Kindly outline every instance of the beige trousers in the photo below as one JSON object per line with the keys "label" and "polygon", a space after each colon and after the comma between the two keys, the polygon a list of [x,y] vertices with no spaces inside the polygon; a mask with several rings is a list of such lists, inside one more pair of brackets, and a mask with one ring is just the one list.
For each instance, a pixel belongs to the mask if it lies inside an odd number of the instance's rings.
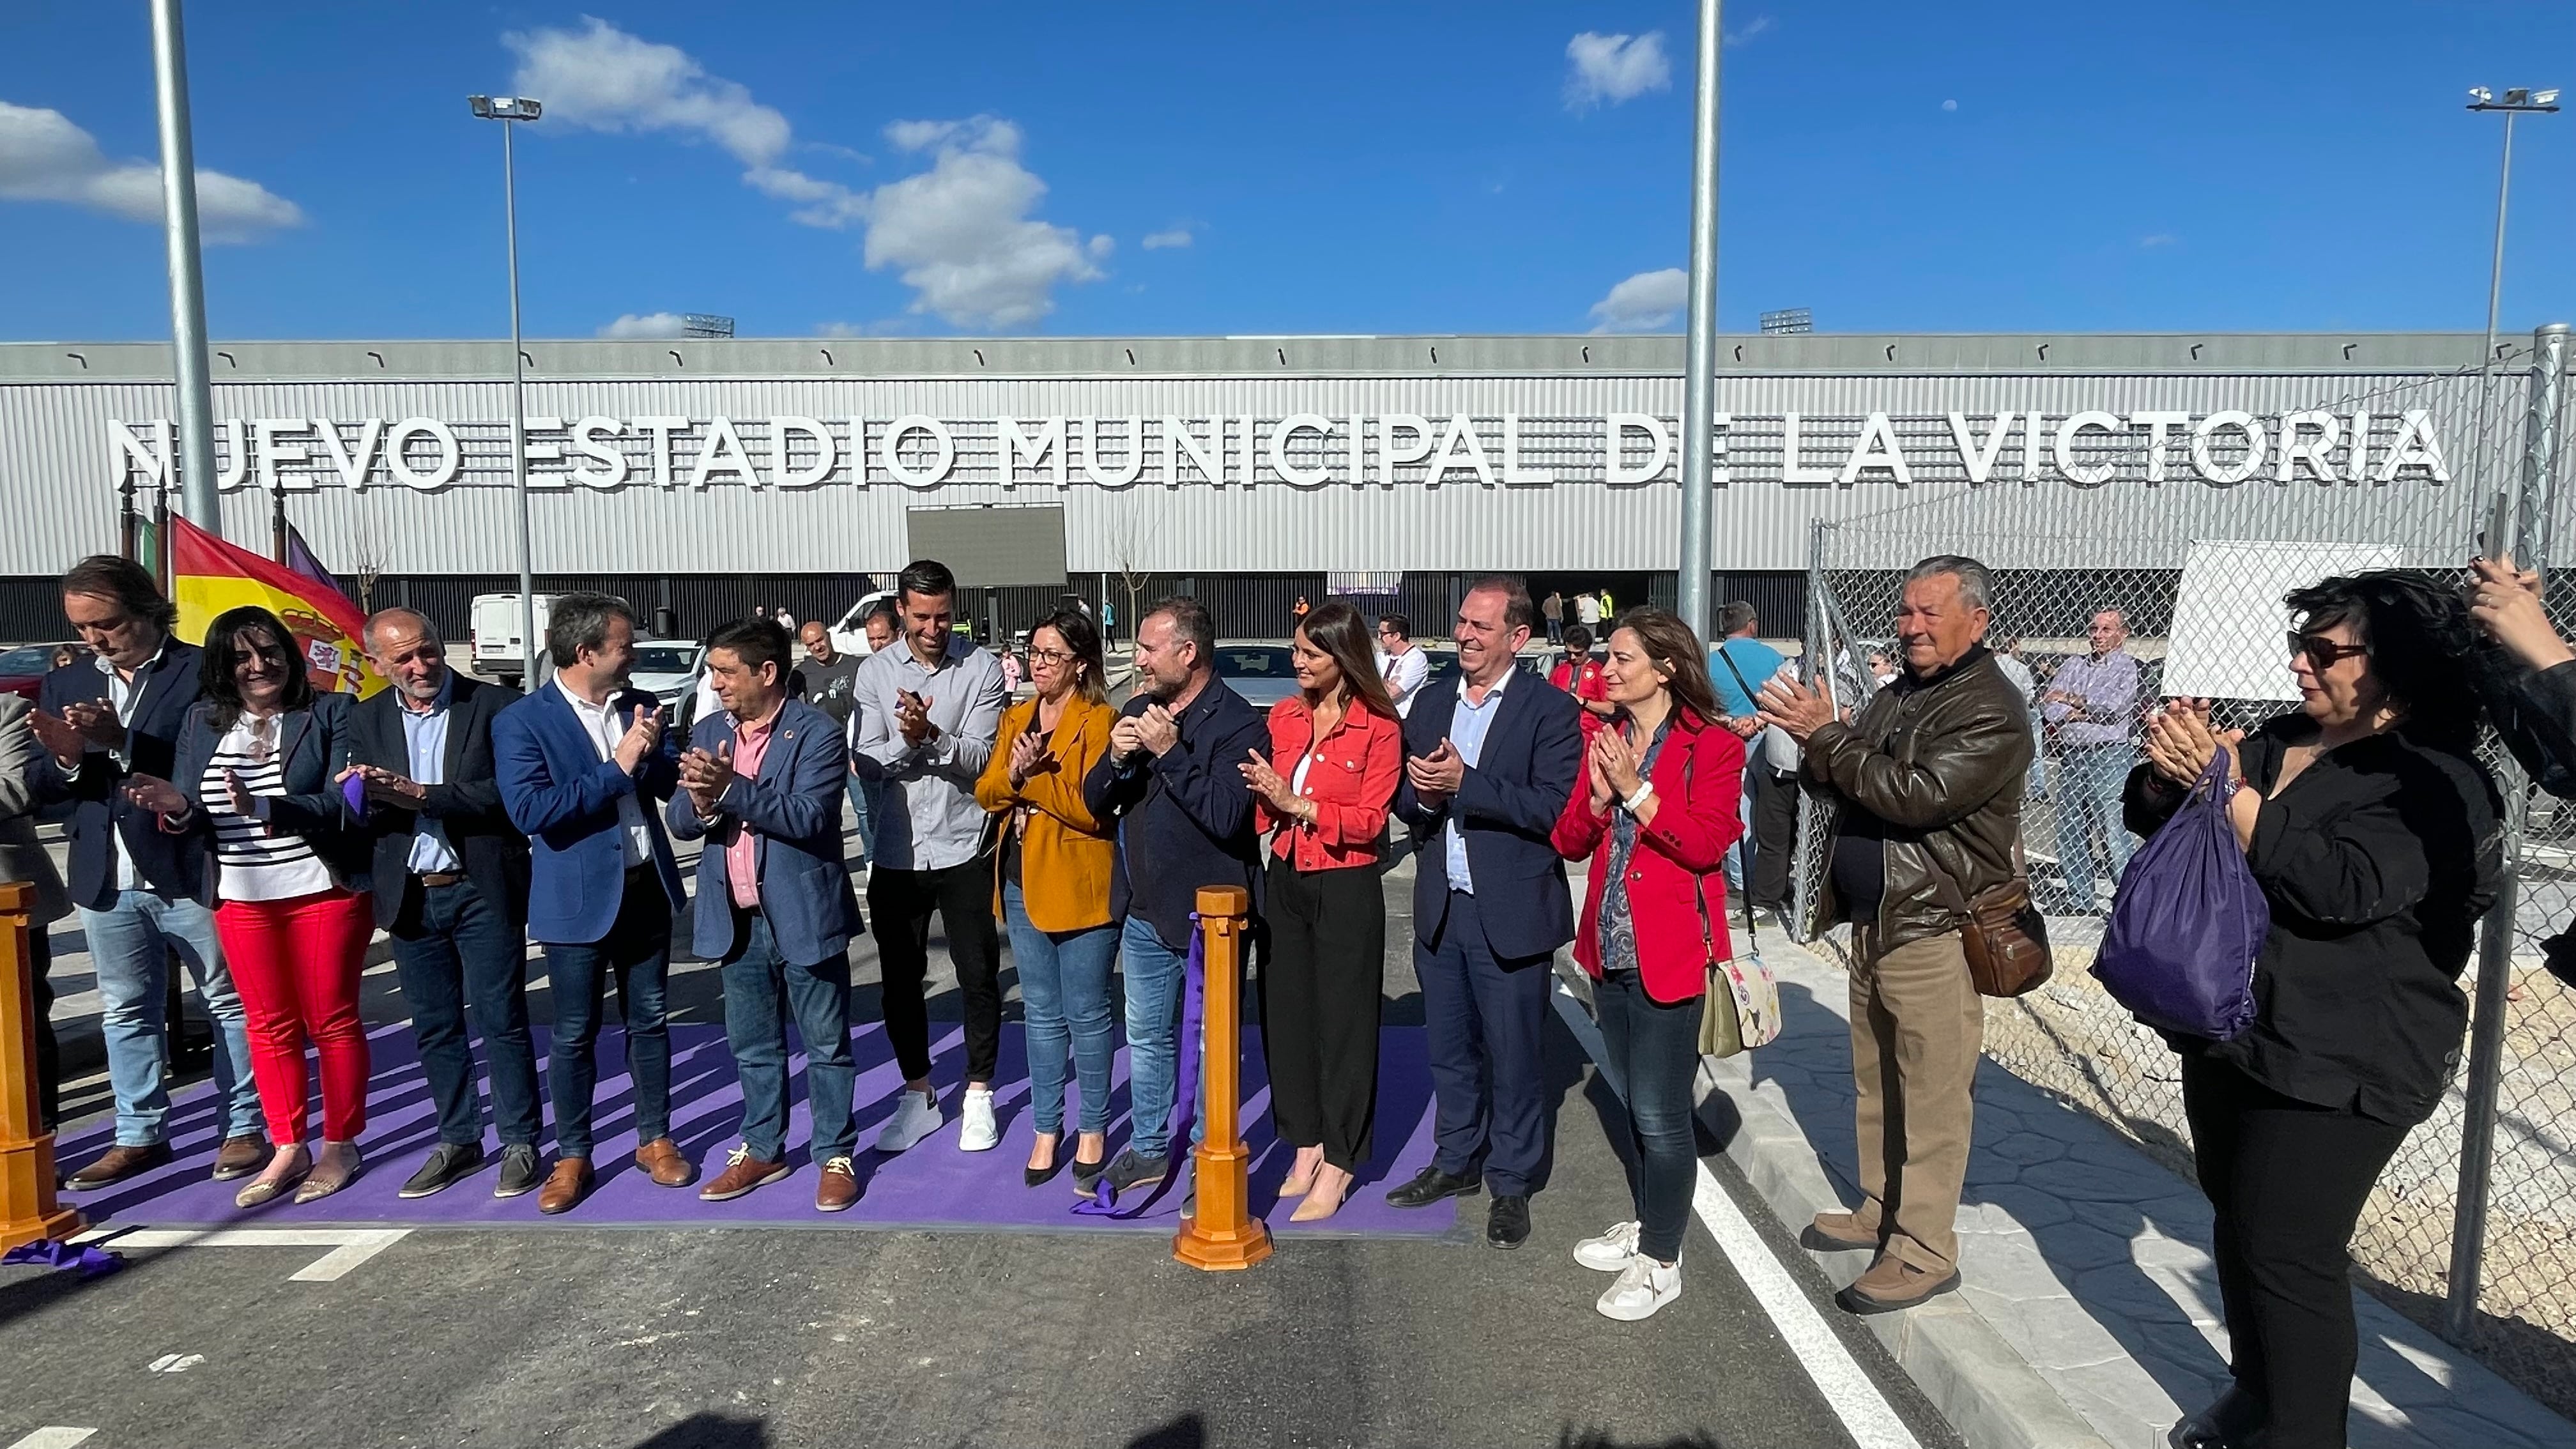
{"label": "beige trousers", "polygon": [[1881,953],[1874,927],[1855,926],[1855,966],[1850,975],[1850,1034],[1857,1096],[1856,1129],[1863,1202],[1854,1212],[1865,1229],[1884,1232],[1887,1252],[1926,1271],[1947,1274],[1958,1265],[1955,1220],[1971,1145],[1974,1076],[1980,1056],[1984,1011],[1966,964],[1959,934],[1947,933]]}

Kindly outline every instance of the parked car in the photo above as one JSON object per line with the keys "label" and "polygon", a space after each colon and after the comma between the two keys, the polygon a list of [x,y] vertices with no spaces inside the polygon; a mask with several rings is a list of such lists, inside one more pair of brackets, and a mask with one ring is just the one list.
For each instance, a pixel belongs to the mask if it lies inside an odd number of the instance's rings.
{"label": "parked car", "polygon": [[629,680],[633,687],[653,693],[666,708],[676,703],[684,691],[695,688],[704,650],[702,644],[678,639],[643,639],[637,641]]}
{"label": "parked car", "polygon": [[88,657],[92,653],[84,643],[74,642],[23,645],[0,651],[0,693],[13,693],[32,701],[37,698],[42,677],[54,667],[53,660],[57,650],[70,647],[79,657]]}
{"label": "parked car", "polygon": [[881,603],[894,601],[896,594],[890,590],[878,590],[866,594],[829,629],[836,652],[864,657],[873,652],[862,624],[866,615]]}
{"label": "parked car", "polygon": [[[519,593],[475,595],[470,604],[471,643],[470,662],[472,673],[524,688],[525,648],[521,631],[523,620]],[[550,621],[550,611],[556,595],[534,594],[535,626],[540,647]]]}
{"label": "parked car", "polygon": [[1215,674],[1257,709],[1264,710],[1298,692],[1291,648],[1285,644],[1228,642],[1220,641],[1215,648]]}

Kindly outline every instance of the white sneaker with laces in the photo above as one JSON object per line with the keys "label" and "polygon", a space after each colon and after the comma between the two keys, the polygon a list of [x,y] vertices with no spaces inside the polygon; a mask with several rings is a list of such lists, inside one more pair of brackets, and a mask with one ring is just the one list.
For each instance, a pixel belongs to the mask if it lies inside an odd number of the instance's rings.
{"label": "white sneaker with laces", "polygon": [[988,1088],[970,1088],[965,1093],[959,1147],[961,1151],[979,1152],[994,1149],[999,1139],[993,1104],[993,1092]]}
{"label": "white sneaker with laces", "polygon": [[934,1133],[944,1124],[934,1092],[906,1089],[901,1091],[897,1109],[881,1130],[875,1144],[876,1151],[900,1154]]}
{"label": "white sneaker with laces", "polygon": [[1625,1269],[1638,1250],[1641,1226],[1636,1220],[1615,1224],[1601,1235],[1583,1240],[1575,1245],[1574,1256],[1583,1266],[1599,1271],[1616,1273]]}
{"label": "white sneaker with laces", "polygon": [[1605,1316],[1618,1321],[1641,1321],[1680,1296],[1681,1280],[1677,1264],[1666,1267],[1639,1253],[1632,1258],[1611,1287],[1597,1300],[1596,1308]]}

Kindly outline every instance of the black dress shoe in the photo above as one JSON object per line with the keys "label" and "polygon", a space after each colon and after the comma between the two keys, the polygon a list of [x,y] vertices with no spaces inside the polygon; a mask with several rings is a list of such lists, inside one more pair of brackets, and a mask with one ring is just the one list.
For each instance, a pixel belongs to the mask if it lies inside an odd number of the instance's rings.
{"label": "black dress shoe", "polygon": [[2264,1402],[2232,1384],[2214,1403],[2174,1425],[2167,1439],[2173,1449],[2252,1449],[2261,1442],[2268,1415]]}
{"label": "black dress shoe", "polygon": [[1531,1230],[1527,1196],[1518,1194],[1496,1194],[1491,1203],[1486,1231],[1486,1239],[1490,1247],[1507,1250],[1519,1248],[1527,1239]]}
{"label": "black dress shoe", "polygon": [[1481,1177],[1475,1174],[1448,1174],[1435,1166],[1426,1167],[1414,1177],[1386,1193],[1385,1202],[1400,1208],[1416,1208],[1426,1206],[1448,1197],[1473,1195],[1481,1189]]}
{"label": "black dress shoe", "polygon": [[535,1190],[543,1182],[545,1174],[534,1147],[528,1144],[505,1144],[502,1149],[500,1170],[493,1191],[493,1197],[503,1199],[514,1198]]}
{"label": "black dress shoe", "polygon": [[486,1156],[480,1143],[464,1144],[442,1143],[434,1149],[422,1165],[398,1190],[398,1198],[419,1199],[436,1194],[479,1169]]}

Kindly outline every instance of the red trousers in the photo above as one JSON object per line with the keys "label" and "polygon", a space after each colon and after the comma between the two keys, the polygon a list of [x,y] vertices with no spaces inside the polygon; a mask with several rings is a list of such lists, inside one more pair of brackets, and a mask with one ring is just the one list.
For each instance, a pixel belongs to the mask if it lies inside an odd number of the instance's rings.
{"label": "red trousers", "polygon": [[309,1038],[319,1055],[325,1141],[353,1142],[365,1128],[370,1056],[359,1012],[359,988],[364,955],[375,927],[369,895],[335,890],[276,902],[223,901],[215,911],[215,924],[245,1015],[254,1077],[272,1140],[280,1145],[301,1142],[307,1133],[308,1085],[304,1048]]}

